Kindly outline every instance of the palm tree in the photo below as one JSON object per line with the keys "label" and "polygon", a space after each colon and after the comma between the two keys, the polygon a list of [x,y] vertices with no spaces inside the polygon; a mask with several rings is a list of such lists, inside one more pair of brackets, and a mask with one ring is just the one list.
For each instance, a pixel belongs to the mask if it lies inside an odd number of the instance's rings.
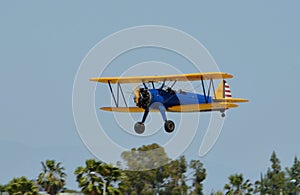
{"label": "palm tree", "polygon": [[1,185],[0,183],[0,195],[2,195],[2,192],[4,192],[6,188],[6,186],[5,185]]}
{"label": "palm tree", "polygon": [[82,187],[82,192],[86,194],[97,195],[101,195],[104,190],[108,194],[121,194],[121,193],[118,188],[114,187],[119,184],[119,181],[122,176],[122,171],[118,168],[110,164],[106,164],[101,161],[97,161],[93,159],[90,159],[85,162],[86,166],[84,167],[81,166],[76,169],[74,173],[76,175],[78,184],[81,189]]}
{"label": "palm tree", "polygon": [[61,167],[61,163],[60,162],[56,163],[55,160],[46,160],[46,162],[41,162],[43,168],[43,172],[39,174],[38,179],[38,184],[42,186],[50,195],[54,195],[58,193],[64,187],[65,183],[66,173],[64,172],[65,168],[63,167]]}
{"label": "palm tree", "polygon": [[117,167],[116,167],[111,164],[102,164],[99,168],[100,175],[102,176],[104,181],[105,181],[105,191],[109,193],[107,194],[121,194],[121,192],[116,188],[114,186],[118,185],[119,182],[122,177],[124,177],[124,175],[121,170]]}
{"label": "palm tree", "polygon": [[240,195],[244,194],[248,195],[252,194],[253,190],[252,185],[250,182],[250,180],[247,180],[244,182],[242,174],[233,174],[235,175],[231,175],[227,178],[230,180],[230,183],[224,186],[225,190],[227,190],[226,194],[229,195]]}
{"label": "palm tree", "polygon": [[78,183],[80,188],[82,188],[82,192],[86,194],[96,195],[100,195],[102,191],[102,186],[104,186],[104,183],[101,177],[96,176],[96,172],[98,171],[98,167],[100,166],[102,162],[100,161],[95,161],[94,159],[90,159],[85,161],[86,166],[84,168],[83,166],[77,167],[77,168],[74,173],[76,176],[77,174],[77,179],[76,179]]}
{"label": "palm tree", "polygon": [[36,184],[32,181],[27,179],[27,178],[23,176],[24,177],[16,178],[12,179],[7,185],[6,187],[6,191],[11,195],[38,195],[38,188]]}
{"label": "palm tree", "polygon": [[241,192],[241,186],[243,181],[243,177],[242,174],[234,174],[236,175],[231,175],[227,178],[230,180],[230,184],[226,184],[224,188],[228,191],[227,192],[226,194],[234,194],[239,195],[243,194]]}

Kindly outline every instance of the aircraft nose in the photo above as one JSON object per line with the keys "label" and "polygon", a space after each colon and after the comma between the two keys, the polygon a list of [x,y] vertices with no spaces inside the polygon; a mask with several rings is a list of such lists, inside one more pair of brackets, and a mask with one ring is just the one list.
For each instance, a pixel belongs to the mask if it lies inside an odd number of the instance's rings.
{"label": "aircraft nose", "polygon": [[137,104],[140,97],[140,92],[139,94],[140,90],[139,89],[135,89],[134,92],[134,98],[133,98],[135,103]]}

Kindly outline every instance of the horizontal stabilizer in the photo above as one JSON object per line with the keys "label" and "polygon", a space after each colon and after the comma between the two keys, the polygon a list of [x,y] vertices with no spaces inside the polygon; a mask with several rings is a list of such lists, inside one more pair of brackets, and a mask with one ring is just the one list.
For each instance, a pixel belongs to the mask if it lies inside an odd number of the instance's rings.
{"label": "horizontal stabilizer", "polygon": [[226,102],[235,103],[244,102],[248,102],[249,100],[241,98],[219,98],[217,99],[213,99],[214,102]]}
{"label": "horizontal stabilizer", "polygon": [[219,111],[227,109],[232,108],[238,107],[238,105],[236,104],[224,102],[220,102],[221,103],[198,104],[194,104],[184,105],[173,106],[166,109],[169,111],[174,112],[197,112],[214,111]]}

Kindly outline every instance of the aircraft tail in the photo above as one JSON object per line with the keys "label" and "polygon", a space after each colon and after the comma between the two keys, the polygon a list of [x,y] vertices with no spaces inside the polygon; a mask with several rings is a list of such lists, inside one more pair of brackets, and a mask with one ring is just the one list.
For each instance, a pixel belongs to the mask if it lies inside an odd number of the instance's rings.
{"label": "aircraft tail", "polygon": [[219,99],[228,98],[232,98],[231,92],[230,88],[228,84],[224,79],[223,81],[221,81],[216,91],[216,97],[214,98]]}
{"label": "aircraft tail", "polygon": [[224,80],[222,80],[219,85],[217,89],[215,95],[215,99],[213,100],[220,102],[248,102],[248,100],[241,98],[232,98],[231,90],[228,83]]}

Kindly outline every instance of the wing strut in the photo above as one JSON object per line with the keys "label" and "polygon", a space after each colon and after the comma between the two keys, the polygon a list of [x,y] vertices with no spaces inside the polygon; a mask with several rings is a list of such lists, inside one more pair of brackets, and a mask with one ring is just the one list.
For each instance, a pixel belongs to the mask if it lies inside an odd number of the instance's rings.
{"label": "wing strut", "polygon": [[154,82],[152,80],[151,82],[153,89],[155,89]]}
{"label": "wing strut", "polygon": [[210,95],[211,89],[212,87],[214,95],[215,98],[215,90],[214,86],[213,79],[210,79],[208,90],[208,94],[207,97],[211,96]]}
{"label": "wing strut", "polygon": [[204,84],[204,80],[202,78],[201,81],[203,92],[204,98],[206,103],[208,103],[209,97],[210,97],[211,89],[212,88],[214,95],[215,98],[216,94],[214,84],[213,79],[210,79],[208,88],[207,93],[206,95],[206,92]]}
{"label": "wing strut", "polygon": [[166,79],[164,79],[162,84],[160,88],[161,89],[163,89],[164,88]]}
{"label": "wing strut", "polygon": [[177,81],[176,79],[170,87],[171,88],[173,88],[174,84],[175,85]]}
{"label": "wing strut", "polygon": [[149,89],[148,88],[145,83],[144,81],[142,82],[145,89]]}
{"label": "wing strut", "polygon": [[124,94],[120,83],[118,83],[118,89],[117,87],[118,96],[117,94],[118,105],[119,103],[119,90],[120,90],[123,100],[126,106],[127,107],[128,107],[127,102],[126,102]]}
{"label": "wing strut", "polygon": [[214,96],[215,98],[216,96],[216,94],[214,84],[213,79],[211,79],[212,85]]}
{"label": "wing strut", "polygon": [[117,108],[118,106],[118,102],[117,102],[114,94],[112,89],[110,81],[108,79],[108,83],[111,93],[112,96],[115,104],[116,106]]}
{"label": "wing strut", "polygon": [[201,82],[204,96],[205,102],[208,103],[208,97],[206,96],[206,92],[203,79],[201,76]]}
{"label": "wing strut", "polygon": [[115,104],[117,108],[118,106],[119,108],[119,102],[120,104],[119,99],[120,93],[121,91],[122,98],[127,108],[128,106],[128,105],[125,98],[122,88],[120,83],[117,83],[117,93],[115,97],[115,95],[112,88],[111,83],[108,79],[108,82],[109,88]]}

